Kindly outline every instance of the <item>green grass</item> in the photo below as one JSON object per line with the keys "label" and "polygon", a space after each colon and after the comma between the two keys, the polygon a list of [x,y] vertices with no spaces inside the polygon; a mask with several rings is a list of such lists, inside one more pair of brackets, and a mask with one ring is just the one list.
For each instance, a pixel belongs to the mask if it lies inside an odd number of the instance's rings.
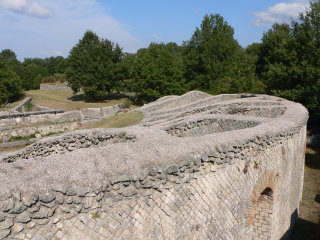
{"label": "green grass", "polygon": [[22,140],[28,140],[32,138],[35,138],[36,137],[35,134],[31,134],[27,136],[11,136],[9,140],[9,142],[17,141]]}
{"label": "green grass", "polygon": [[29,145],[27,144],[28,145],[23,145],[17,146],[5,148],[0,148],[0,152],[14,152],[22,149],[26,147],[27,146]]}
{"label": "green grass", "polygon": [[91,218],[93,219],[97,219],[101,217],[100,213],[97,211],[91,213]]}
{"label": "green grass", "polygon": [[84,97],[83,93],[79,93],[74,96],[72,90],[29,90],[31,91],[26,91],[26,95],[32,97],[33,101],[38,105],[51,108],[58,109],[63,109],[67,111],[84,109],[87,108],[96,108],[110,106],[118,104],[124,104],[129,100],[126,98],[122,98],[107,100],[100,102],[87,102]]}
{"label": "green grass", "polygon": [[143,114],[141,112],[135,111],[130,112],[121,114],[118,114],[109,118],[103,119],[101,121],[90,124],[87,128],[119,128],[126,127],[138,124],[143,118]]}

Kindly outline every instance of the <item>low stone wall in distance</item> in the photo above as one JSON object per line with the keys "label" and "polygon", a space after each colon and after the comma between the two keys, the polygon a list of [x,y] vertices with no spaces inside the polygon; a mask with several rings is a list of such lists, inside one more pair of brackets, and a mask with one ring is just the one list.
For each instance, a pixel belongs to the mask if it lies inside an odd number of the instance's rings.
{"label": "low stone wall in distance", "polygon": [[73,90],[66,84],[50,84],[42,83],[44,84],[40,84],[40,90]]}
{"label": "low stone wall in distance", "polygon": [[[9,115],[10,118],[6,118],[0,119],[0,141],[6,142],[10,137],[14,137],[18,136],[23,137],[38,133],[44,135],[74,130],[82,126],[82,124],[78,122],[82,121],[106,118],[113,116],[121,110],[118,104],[113,106],[98,108],[91,108],[80,110],[71,111],[60,113],[55,113],[55,111],[38,112],[34,115],[30,113],[21,114],[17,117],[12,118],[13,114]],[[18,128],[19,124],[30,124],[34,126],[19,127]],[[41,115],[37,114],[41,112]]]}

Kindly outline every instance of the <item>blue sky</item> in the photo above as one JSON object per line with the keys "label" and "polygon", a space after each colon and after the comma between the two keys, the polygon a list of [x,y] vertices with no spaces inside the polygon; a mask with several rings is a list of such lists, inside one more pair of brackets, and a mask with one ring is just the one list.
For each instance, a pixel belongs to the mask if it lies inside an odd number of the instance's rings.
{"label": "blue sky", "polygon": [[299,12],[304,12],[309,0],[289,0],[285,1],[269,0],[170,0],[163,0],[159,1],[153,0],[81,0],[0,0],[0,50],[9,48],[15,52],[20,60],[29,57],[44,57],[61,55],[67,57],[70,50],[83,35],[86,30],[92,30],[102,37],[118,43],[123,47],[124,51],[133,52],[142,47],[146,47],[152,42],[176,42],[180,44],[190,38],[196,27],[199,27],[205,14],[218,13],[235,29],[235,38],[244,47],[254,42],[260,42],[264,32],[268,30],[274,22],[287,23],[297,18]]}

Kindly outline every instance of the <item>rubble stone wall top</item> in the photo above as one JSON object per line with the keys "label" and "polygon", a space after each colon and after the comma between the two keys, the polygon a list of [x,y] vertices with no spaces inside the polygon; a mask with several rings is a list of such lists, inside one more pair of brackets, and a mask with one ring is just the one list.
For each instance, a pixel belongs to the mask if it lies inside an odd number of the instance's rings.
{"label": "rubble stone wall top", "polygon": [[[291,215],[298,206],[302,190],[304,145],[308,112],[302,105],[278,98],[265,95],[222,95],[214,96],[196,91],[179,96],[170,96],[159,99],[138,109],[145,114],[144,120],[137,126],[119,129],[105,129],[83,130],[44,139],[14,154],[0,159],[0,199],[0,235],[25,239],[34,239],[38,236],[48,239],[99,239],[182,239],[196,238],[200,239],[223,238],[224,233],[231,239],[248,239],[254,235],[254,227],[247,224],[252,193],[258,181],[263,189],[268,182],[258,180],[267,172],[271,172],[277,183],[277,187],[273,189],[275,196],[271,214],[273,218],[270,224],[273,228],[271,239],[279,239],[290,227]],[[89,223],[93,218],[98,227],[89,227]],[[81,228],[83,222],[87,222],[88,226]]]}

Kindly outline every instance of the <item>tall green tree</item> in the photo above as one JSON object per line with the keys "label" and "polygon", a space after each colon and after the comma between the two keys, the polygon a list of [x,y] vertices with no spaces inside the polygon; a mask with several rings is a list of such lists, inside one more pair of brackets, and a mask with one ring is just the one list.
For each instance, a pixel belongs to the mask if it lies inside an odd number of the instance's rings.
{"label": "tall green tree", "polygon": [[286,24],[274,24],[271,29],[266,32],[263,36],[262,41],[259,52],[259,58],[257,62],[257,72],[258,74],[267,86],[269,93],[274,89],[283,90],[296,84],[297,78],[296,73],[297,59],[297,55],[295,49],[295,40],[292,34],[290,26]]}
{"label": "tall green tree", "polygon": [[5,62],[0,60],[0,104],[10,103],[19,99],[23,94],[21,86],[21,82],[19,76],[12,71],[6,66]]}
{"label": "tall green tree", "polygon": [[45,59],[45,63],[47,70],[48,76],[52,76],[55,74],[64,74],[66,70],[67,64],[67,60],[61,56],[56,56],[58,57],[53,57],[47,58]]}
{"label": "tall green tree", "polygon": [[9,49],[5,49],[1,51],[0,54],[0,60],[5,60],[12,59],[16,60],[17,58],[15,52]]}
{"label": "tall green tree", "polygon": [[229,81],[226,81],[227,87],[219,92],[223,92],[226,88],[228,93],[264,93],[266,87],[264,83],[260,80],[256,74],[256,68],[257,54],[253,52],[254,45],[244,49],[240,48],[236,53],[234,58],[233,69],[233,73],[229,77]]}
{"label": "tall green tree", "polygon": [[306,12],[300,15],[300,21],[294,22],[292,27],[293,35],[296,41],[295,48],[298,60],[297,69],[297,81],[293,88],[281,94],[291,97],[307,106],[311,113],[320,116],[320,0],[315,1],[311,1],[309,7]]}
{"label": "tall green tree", "polygon": [[104,98],[117,86],[117,82],[113,76],[113,70],[115,66],[121,59],[123,54],[121,48],[110,41],[109,40],[101,39],[92,31],[87,31],[77,45],[73,47],[68,58],[69,66],[66,72],[67,79],[69,84],[75,93],[79,91],[82,87],[86,97],[93,100],[100,100]]}
{"label": "tall green tree", "polygon": [[40,85],[41,81],[42,83],[43,76],[44,78],[47,74],[46,68],[44,66],[38,65],[36,63],[32,63],[23,67],[20,74],[22,82],[22,86],[24,90],[39,89]]}
{"label": "tall green tree", "polygon": [[218,14],[214,15],[210,14],[205,16],[199,29],[197,27],[190,40],[184,43],[186,70],[187,68],[186,76],[190,89],[196,88],[214,93],[221,91],[224,91],[224,85],[230,85],[229,82],[234,72],[234,67],[235,55],[240,47],[236,40],[233,37],[234,31],[232,27],[226,22],[222,16]]}
{"label": "tall green tree", "polygon": [[129,53],[125,53],[121,61],[116,64],[113,70],[113,76],[114,80],[118,83],[116,87],[117,92],[124,91],[130,93],[132,92],[132,74],[134,63],[136,58],[136,54]]}
{"label": "tall green tree", "polygon": [[257,62],[257,72],[266,85],[268,92],[304,104],[312,114],[320,115],[320,1],[312,1],[305,13],[300,14],[300,20],[289,25],[283,24],[282,25],[276,24],[263,36],[261,44],[259,48],[259,58]]}
{"label": "tall green tree", "polygon": [[9,49],[5,49],[0,52],[0,61],[4,61],[3,62],[9,70],[13,71],[14,72],[20,76],[20,74],[22,66],[20,62],[17,59],[16,53]]}
{"label": "tall green tree", "polygon": [[138,102],[149,102],[166,95],[177,94],[181,94],[185,92],[184,84],[185,82],[184,74],[185,70],[179,46],[174,43],[163,44],[151,43],[148,48],[138,50],[132,71],[133,89],[136,94]]}

